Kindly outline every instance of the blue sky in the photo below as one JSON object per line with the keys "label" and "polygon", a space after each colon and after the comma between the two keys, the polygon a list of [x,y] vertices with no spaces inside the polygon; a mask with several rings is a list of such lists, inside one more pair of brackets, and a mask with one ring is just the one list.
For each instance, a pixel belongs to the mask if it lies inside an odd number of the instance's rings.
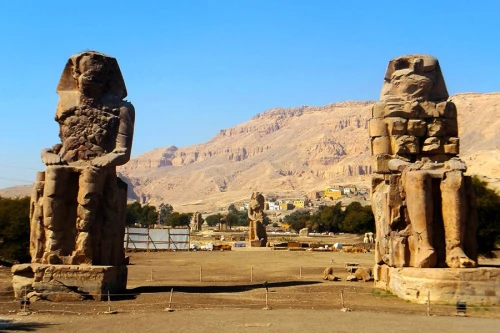
{"label": "blue sky", "polygon": [[0,154],[0,188],[33,181],[36,170],[43,170],[39,150],[59,142],[57,124],[53,119],[58,98],[55,89],[64,66],[70,55],[88,49],[97,50],[117,58],[127,85],[130,100],[136,107],[136,127],[133,151],[135,157],[154,148],[176,145],[180,147],[208,141],[221,129],[236,125],[269,108],[308,105],[321,105],[344,100],[377,100],[387,63],[394,56],[411,53],[428,53],[439,58],[450,94],[461,92],[499,92],[500,78],[500,18],[500,1],[370,1],[261,0],[135,1],[45,1],[0,1],[0,38],[2,45],[0,56]]}

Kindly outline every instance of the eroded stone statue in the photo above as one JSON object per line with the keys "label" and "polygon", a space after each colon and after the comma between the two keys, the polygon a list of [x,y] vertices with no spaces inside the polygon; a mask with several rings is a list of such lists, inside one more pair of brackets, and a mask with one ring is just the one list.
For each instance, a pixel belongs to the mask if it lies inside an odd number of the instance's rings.
{"label": "eroded stone statue", "polygon": [[74,55],[68,60],[56,90],[60,97],[55,118],[60,127],[59,133],[61,143],[42,151],[42,161],[47,166],[45,172],[38,173],[32,196],[30,251],[33,263],[60,264],[123,265],[125,260],[123,247],[127,185],[116,176],[116,166],[125,164],[130,158],[135,117],[135,111],[132,104],[123,100],[128,94],[116,59],[97,52],[89,51]]}
{"label": "eroded stone statue", "polygon": [[372,206],[376,221],[376,261],[378,265],[386,264],[392,267],[441,267],[460,268],[477,266],[476,237],[477,221],[474,196],[470,177],[464,175],[467,166],[458,157],[459,147],[457,112],[454,102],[450,101],[438,60],[428,55],[410,55],[391,59],[386,73],[380,101],[373,106],[372,117],[369,124],[374,173],[372,184]]}
{"label": "eroded stone statue", "polygon": [[253,192],[251,198],[248,209],[249,225],[249,238],[251,246],[262,247],[267,247],[267,233],[264,225],[263,224],[263,213],[265,205],[265,200],[263,195],[259,192]]}

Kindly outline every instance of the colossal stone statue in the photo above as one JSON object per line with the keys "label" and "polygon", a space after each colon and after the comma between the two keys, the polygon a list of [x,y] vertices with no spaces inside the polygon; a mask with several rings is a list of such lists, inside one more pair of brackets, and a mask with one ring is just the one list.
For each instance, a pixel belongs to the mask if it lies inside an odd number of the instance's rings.
{"label": "colossal stone statue", "polygon": [[458,158],[459,147],[457,112],[454,102],[448,100],[448,94],[438,60],[428,55],[407,55],[390,60],[385,77],[380,101],[374,105],[369,126],[374,173],[372,184],[372,206],[376,221],[376,261],[378,265],[387,265],[391,267],[448,267],[452,268],[473,267],[477,266],[476,237],[477,221],[474,196],[470,177],[464,175],[467,166]]}
{"label": "colossal stone statue", "polygon": [[123,246],[127,185],[116,176],[116,166],[124,164],[130,160],[135,116],[133,104],[123,100],[128,94],[116,59],[97,52],[89,51],[74,55],[67,62],[57,88],[60,97],[55,117],[60,126],[59,135],[62,142],[51,148],[42,150],[42,161],[47,166],[45,172],[38,173],[32,196],[30,251],[33,263],[59,264],[123,265],[125,261]]}
{"label": "colossal stone statue", "polygon": [[251,198],[248,209],[249,225],[249,234],[250,246],[263,247],[267,247],[267,235],[266,230],[263,224],[263,212],[265,205],[265,200],[263,195],[259,192],[253,192]]}

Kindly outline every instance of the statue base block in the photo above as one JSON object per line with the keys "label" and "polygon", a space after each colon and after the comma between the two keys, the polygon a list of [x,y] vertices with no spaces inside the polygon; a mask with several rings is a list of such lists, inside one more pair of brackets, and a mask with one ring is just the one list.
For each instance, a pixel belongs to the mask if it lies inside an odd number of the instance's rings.
{"label": "statue base block", "polygon": [[412,302],[422,304],[426,304],[429,290],[431,304],[454,304],[458,301],[463,301],[473,305],[500,305],[500,268],[490,267],[468,268],[416,268],[410,267],[398,268],[390,267],[386,265],[375,265],[374,271],[375,287],[390,291],[399,297]]}
{"label": "statue base block", "polygon": [[68,301],[75,300],[92,299],[100,301],[107,299],[107,293],[114,294],[126,291],[127,275],[127,266],[100,266],[78,265],[53,265],[32,263],[30,264],[24,264],[14,265],[11,270],[13,277],[13,287],[16,299],[24,297],[25,292],[32,302],[41,299],[53,301]]}

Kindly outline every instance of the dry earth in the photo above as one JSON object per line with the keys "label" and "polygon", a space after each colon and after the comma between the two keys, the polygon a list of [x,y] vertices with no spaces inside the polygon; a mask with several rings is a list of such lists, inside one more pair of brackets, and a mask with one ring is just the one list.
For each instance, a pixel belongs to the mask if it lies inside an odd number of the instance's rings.
{"label": "dry earth", "polygon": [[[347,253],[274,251],[267,249],[239,249],[234,251],[216,252],[178,252],[130,253],[128,293],[112,299],[111,308],[119,313],[112,315],[103,314],[109,309],[106,302],[87,301],[62,303],[38,302],[32,304],[33,315],[22,317],[11,312],[17,310],[17,304],[12,301],[11,293],[4,294],[11,278],[7,268],[0,269],[0,289],[4,291],[0,301],[0,317],[6,330],[6,318],[15,320],[13,330],[34,329],[43,332],[94,332],[98,330],[109,332],[193,332],[231,332],[237,331],[302,332],[320,331],[341,332],[497,332],[500,322],[500,307],[468,306],[468,318],[456,318],[454,305],[432,305],[432,317],[426,317],[426,306],[409,303],[382,291],[374,289],[371,282],[331,282],[320,279],[324,267],[332,266],[336,275],[344,279],[347,273],[343,267],[345,262],[356,262],[365,267],[371,267],[373,263],[373,254],[351,254]],[[265,297],[264,280],[269,284],[269,304],[274,310],[264,311]],[[344,290],[345,306],[353,310],[349,313],[341,313],[340,290]],[[175,311],[171,313],[163,312],[168,306],[171,287],[174,291],[172,307]],[[481,264],[499,264],[500,261],[483,260]],[[203,279],[200,283],[200,266]]]}

